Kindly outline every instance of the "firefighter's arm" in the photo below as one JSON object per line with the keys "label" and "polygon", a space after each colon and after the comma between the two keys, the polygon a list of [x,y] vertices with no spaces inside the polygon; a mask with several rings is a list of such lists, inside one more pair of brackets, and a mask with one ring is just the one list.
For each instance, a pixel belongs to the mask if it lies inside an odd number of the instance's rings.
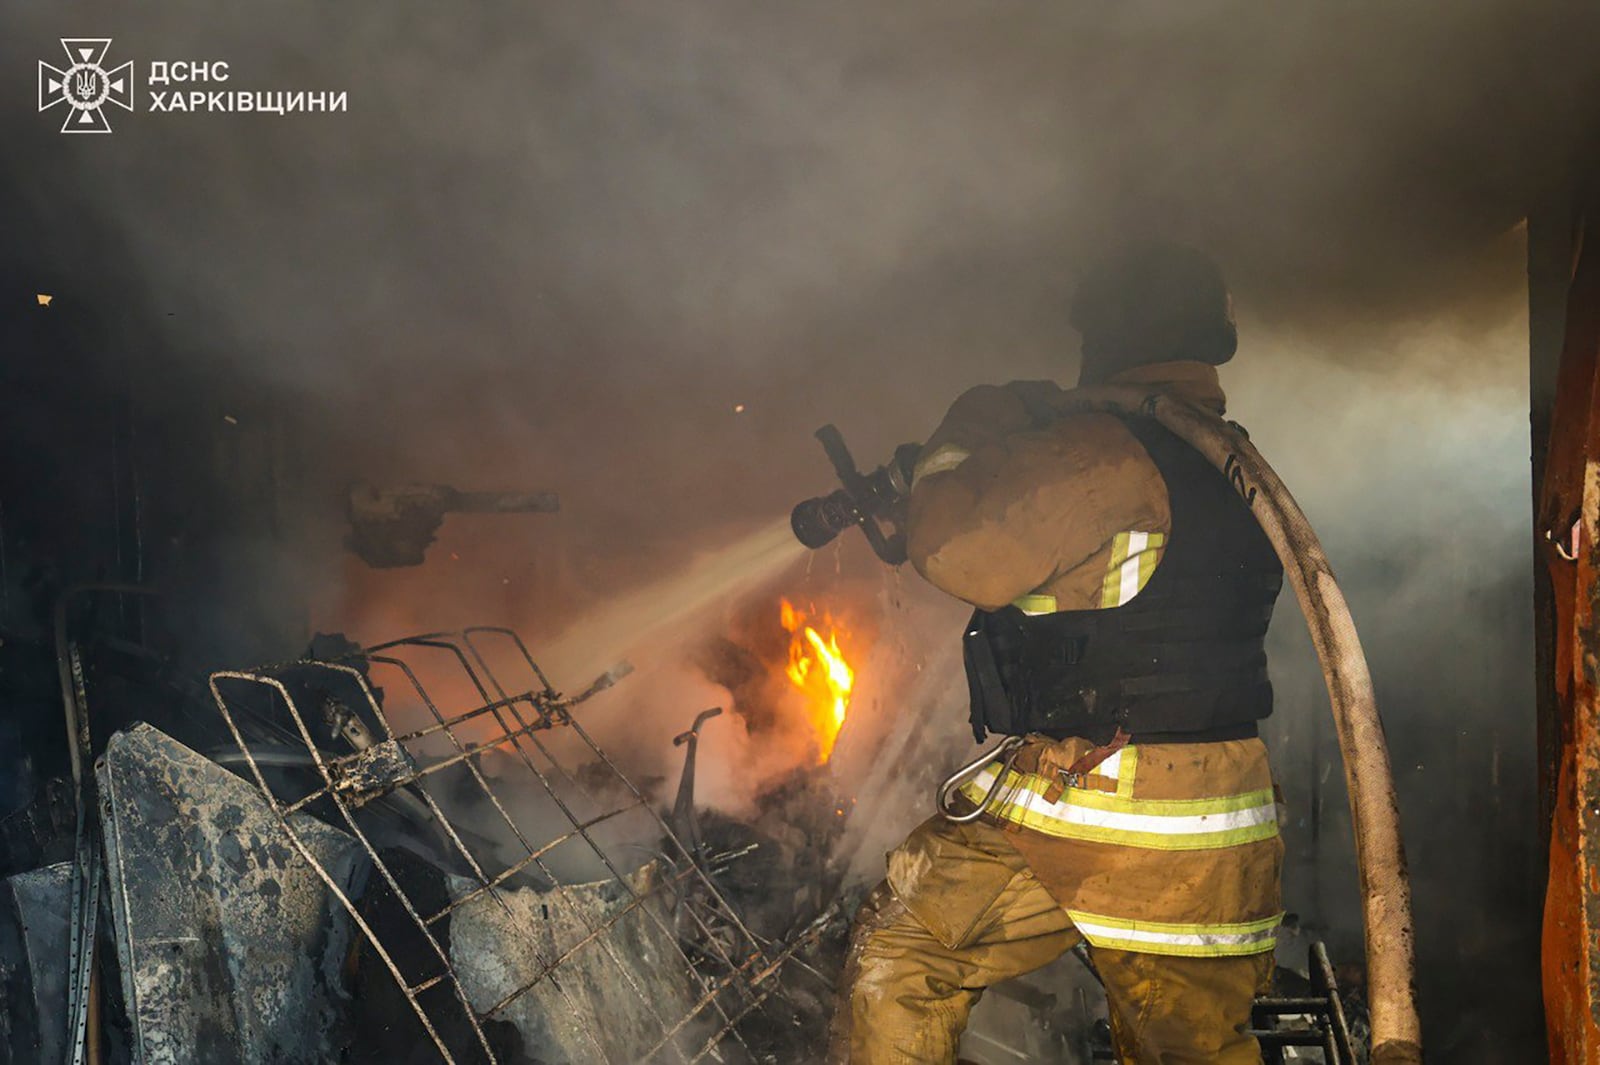
{"label": "firefighter's arm", "polygon": [[959,467],[978,449],[1001,441],[1011,434],[1031,428],[1033,421],[1023,389],[1034,386],[1048,388],[1059,394],[1059,389],[1047,382],[1020,382],[1005,386],[978,386],[962,394],[952,405],[942,422],[926,440],[916,464],[915,477],[921,479]]}
{"label": "firefighter's arm", "polygon": [[[910,561],[925,578],[946,592],[985,609],[995,609],[1048,586],[1054,578],[1087,560],[1119,531],[1136,527],[1148,509],[1155,470],[1135,440],[1114,417],[1082,414],[1042,427],[995,402],[999,397],[968,394],[957,403],[923,454],[937,459],[940,441],[960,441],[966,455],[947,464],[920,462],[909,502],[907,528]],[[981,413],[999,415],[989,428],[962,423],[980,402],[986,405]]]}

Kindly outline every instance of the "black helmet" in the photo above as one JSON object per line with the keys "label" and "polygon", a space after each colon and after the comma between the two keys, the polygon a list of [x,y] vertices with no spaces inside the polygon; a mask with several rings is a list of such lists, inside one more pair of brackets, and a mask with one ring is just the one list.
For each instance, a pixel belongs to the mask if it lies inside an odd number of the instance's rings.
{"label": "black helmet", "polygon": [[1175,360],[1196,360],[1218,365],[1227,362],[1236,351],[1237,337],[1229,291],[1219,265],[1198,249],[1174,243],[1153,241],[1130,245],[1111,254],[1086,273],[1073,296],[1070,322],[1081,334],[1086,376],[1103,377],[1132,366]]}

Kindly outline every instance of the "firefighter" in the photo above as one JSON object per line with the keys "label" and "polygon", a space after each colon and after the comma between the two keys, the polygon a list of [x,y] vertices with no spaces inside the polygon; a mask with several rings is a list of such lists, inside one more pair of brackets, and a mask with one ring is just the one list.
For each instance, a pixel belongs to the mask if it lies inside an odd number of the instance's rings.
{"label": "firefighter", "polygon": [[[1260,1063],[1260,1048],[1247,1031],[1253,997],[1269,981],[1280,909],[1281,845],[1267,751],[1256,730],[1273,706],[1263,642],[1283,572],[1271,546],[1226,477],[1151,419],[1052,412],[1064,393],[1050,381],[975,388],[960,397],[919,454],[910,491],[907,530],[910,559],[926,580],[977,608],[964,636],[975,733],[1022,737],[958,792],[968,816],[990,799],[981,816],[963,823],[935,815],[888,856],[887,876],[857,914],[833,1036],[833,1058],[863,1065],[952,1062],[970,1010],[987,986],[1044,966],[1083,940],[1106,991],[1118,1061],[1148,1065]],[[1234,355],[1237,340],[1229,292],[1217,264],[1189,247],[1152,242],[1118,251],[1086,276],[1072,301],[1072,323],[1083,336],[1079,385],[1122,384],[1166,392],[1221,414],[1225,406],[1216,368]]]}

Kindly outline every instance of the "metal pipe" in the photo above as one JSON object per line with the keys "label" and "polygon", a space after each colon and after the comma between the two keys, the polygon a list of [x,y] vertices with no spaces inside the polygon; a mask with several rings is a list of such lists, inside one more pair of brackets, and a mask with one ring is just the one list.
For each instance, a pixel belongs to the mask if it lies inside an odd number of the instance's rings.
{"label": "metal pipe", "polygon": [[1291,494],[1241,429],[1206,410],[1168,394],[1124,386],[1100,386],[1073,390],[1051,406],[1055,414],[1099,412],[1152,419],[1193,447],[1230,480],[1272,542],[1305,615],[1326,682],[1342,756],[1353,823],[1362,896],[1372,1034],[1372,1065],[1408,1065],[1421,1062],[1421,1033],[1415,995],[1415,947],[1409,881],[1399,826],[1399,814],[1388,750],[1369,671],[1350,612],[1317,536]]}
{"label": "metal pipe", "polygon": [[110,593],[136,595],[155,595],[157,591],[140,585],[117,583],[80,584],[67,588],[56,600],[53,613],[53,626],[59,680],[65,716],[69,756],[75,786],[82,787],[84,757],[88,752],[82,749],[87,740],[87,722],[80,704],[69,653],[69,608],[72,601],[81,595],[93,593]]}
{"label": "metal pipe", "polygon": [[84,775],[84,759],[92,754],[82,662],[69,633],[70,605],[77,596],[93,593],[153,595],[155,590],[130,583],[79,584],[62,591],[53,608],[53,630],[68,746],[76,800],[76,840],[71,889],[71,916],[69,932],[69,998],[67,1016],[67,1053],[72,1064],[100,1065],[102,1058],[99,1009],[101,996],[100,971],[95,958],[98,910],[99,866],[99,841],[89,838],[97,831],[96,800],[92,791],[93,777]]}

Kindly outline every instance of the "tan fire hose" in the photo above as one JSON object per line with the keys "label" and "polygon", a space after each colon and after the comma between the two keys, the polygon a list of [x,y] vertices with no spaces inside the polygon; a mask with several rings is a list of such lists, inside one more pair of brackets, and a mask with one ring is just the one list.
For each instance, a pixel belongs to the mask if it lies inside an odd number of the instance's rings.
{"label": "tan fire hose", "polygon": [[1327,685],[1341,751],[1353,821],[1363,905],[1373,1065],[1404,1065],[1421,1062],[1421,1037],[1414,982],[1414,941],[1409,882],[1400,831],[1396,794],[1383,727],[1376,706],[1370,673],[1349,611],[1315,532],[1282,482],[1240,429],[1203,409],[1172,396],[1124,386],[1101,386],[1069,392],[1052,408],[1060,413],[1105,412],[1151,418],[1196,449],[1232,482],[1271,541],[1302,606]]}

